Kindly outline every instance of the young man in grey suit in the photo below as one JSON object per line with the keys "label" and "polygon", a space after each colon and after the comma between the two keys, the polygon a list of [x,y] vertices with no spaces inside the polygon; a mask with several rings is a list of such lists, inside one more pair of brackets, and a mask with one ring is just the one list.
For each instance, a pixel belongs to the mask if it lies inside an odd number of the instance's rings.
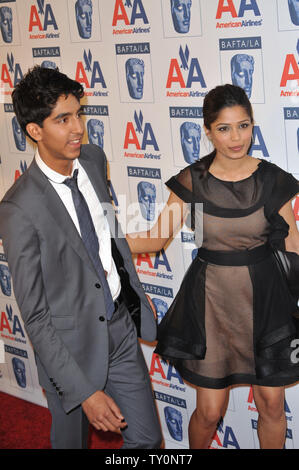
{"label": "young man in grey suit", "polygon": [[83,93],[82,86],[57,70],[35,66],[16,87],[13,93],[14,109],[22,130],[37,143],[37,150],[32,164],[7,192],[0,205],[0,233],[13,280],[15,296],[27,331],[35,352],[40,384],[44,388],[52,417],[51,440],[53,448],[86,448],[89,422],[98,430],[121,432],[124,440],[123,448],[160,448],[161,433],[146,365],[137,338],[137,329],[144,340],[153,341],[156,334],[156,320],[137,276],[128,246],[115,217],[107,185],[106,158],[102,149],[93,145],[81,145],[84,131],[80,103]]}

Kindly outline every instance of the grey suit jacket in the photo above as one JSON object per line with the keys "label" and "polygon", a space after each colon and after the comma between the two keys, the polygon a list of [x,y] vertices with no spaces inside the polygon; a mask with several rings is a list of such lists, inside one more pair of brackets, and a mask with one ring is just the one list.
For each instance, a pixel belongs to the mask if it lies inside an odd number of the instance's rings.
{"label": "grey suit jacket", "polygon": [[[108,359],[108,338],[107,321],[103,321],[105,314],[104,298],[97,274],[90,260],[80,237],[64,205],[49,181],[33,160],[29,168],[15,183],[5,195],[0,205],[0,233],[13,280],[15,296],[29,337],[35,352],[40,383],[43,388],[50,391],[56,390],[60,397],[65,411],[69,412],[97,390],[104,388],[107,377]],[[107,185],[106,162],[105,154],[99,147],[92,145],[84,145],[81,150],[80,161],[87,173],[100,201],[106,205],[109,224],[121,232],[114,213]],[[118,237],[115,241],[129,275],[130,283],[139,296],[141,303],[141,338],[152,342],[156,336],[156,322],[137,275],[125,237]]]}

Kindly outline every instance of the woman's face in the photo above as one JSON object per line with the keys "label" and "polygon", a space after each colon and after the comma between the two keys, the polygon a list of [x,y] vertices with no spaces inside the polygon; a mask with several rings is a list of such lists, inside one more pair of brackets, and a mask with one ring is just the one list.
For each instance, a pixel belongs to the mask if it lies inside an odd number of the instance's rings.
{"label": "woman's face", "polygon": [[205,128],[206,134],[213,144],[217,152],[215,157],[223,157],[234,160],[242,158],[247,155],[251,142],[253,124],[250,117],[242,106],[236,105],[237,106],[227,107],[221,110],[216,120],[211,125],[210,130]]}

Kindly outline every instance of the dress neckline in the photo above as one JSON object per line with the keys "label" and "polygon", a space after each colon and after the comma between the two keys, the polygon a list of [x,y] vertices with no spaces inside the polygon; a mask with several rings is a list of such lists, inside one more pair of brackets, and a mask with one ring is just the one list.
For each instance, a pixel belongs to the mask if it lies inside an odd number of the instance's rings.
{"label": "dress neckline", "polygon": [[263,161],[262,159],[258,164],[256,169],[247,177],[240,180],[232,181],[228,180],[224,180],[219,178],[215,176],[209,171],[208,170],[208,175],[213,178],[223,183],[230,183],[230,184],[234,183],[238,183],[243,182],[253,177],[259,170],[262,167]]}

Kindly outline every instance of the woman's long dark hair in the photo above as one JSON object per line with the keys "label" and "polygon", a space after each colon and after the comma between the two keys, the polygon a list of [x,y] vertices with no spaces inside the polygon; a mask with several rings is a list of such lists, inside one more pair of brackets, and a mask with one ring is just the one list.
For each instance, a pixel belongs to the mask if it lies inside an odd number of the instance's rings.
{"label": "woman's long dark hair", "polygon": [[[250,118],[252,123],[254,122],[252,107],[245,91],[241,88],[237,86],[229,84],[224,85],[220,85],[209,91],[204,100],[203,107],[203,113],[204,125],[209,131],[212,123],[216,121],[221,110],[227,107],[242,106]],[[208,155],[200,159],[196,168],[200,173],[201,178],[206,176],[216,154],[216,149]]]}

